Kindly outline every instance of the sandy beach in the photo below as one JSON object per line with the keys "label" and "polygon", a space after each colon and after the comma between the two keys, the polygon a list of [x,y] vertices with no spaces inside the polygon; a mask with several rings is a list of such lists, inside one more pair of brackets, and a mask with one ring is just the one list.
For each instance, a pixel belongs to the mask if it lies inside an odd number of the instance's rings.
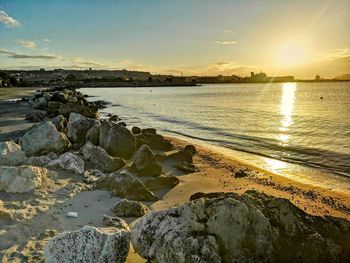
{"label": "sandy beach", "polygon": [[[55,235],[64,231],[76,230],[86,225],[103,226],[102,219],[104,215],[113,216],[112,208],[120,198],[111,195],[109,191],[92,189],[90,185],[83,182],[83,176],[58,169],[53,169],[56,173],[45,179],[39,188],[24,194],[12,194],[0,192],[3,209],[0,211],[4,216],[0,217],[0,262],[38,262],[43,261],[43,248],[47,241]],[[179,180],[179,184],[172,188],[153,191],[160,200],[155,202],[143,202],[153,210],[156,211],[182,204],[190,200],[191,195],[196,193],[231,192],[241,194],[249,190],[256,190],[265,194],[290,200],[293,204],[311,215],[340,217],[350,221],[350,196],[346,193],[341,193],[309,184],[303,184],[273,173],[263,170],[241,161],[232,156],[209,149],[201,145],[195,145],[197,152],[192,163],[199,171],[187,174],[175,168],[173,163],[167,159],[159,161],[166,175],[176,176]],[[25,115],[32,108],[28,105],[20,103],[3,101],[10,99],[30,95],[32,90],[13,90],[0,93],[0,141],[11,139],[16,139],[19,130],[25,130],[34,124],[25,120]],[[189,143],[180,139],[172,137],[168,138],[176,149],[182,149]],[[132,263],[145,261],[131,250],[127,262]],[[136,222],[138,218],[128,217],[124,219],[132,225]],[[67,217],[67,213],[72,211],[77,212],[78,218]],[[129,160],[129,164],[133,161]]]}

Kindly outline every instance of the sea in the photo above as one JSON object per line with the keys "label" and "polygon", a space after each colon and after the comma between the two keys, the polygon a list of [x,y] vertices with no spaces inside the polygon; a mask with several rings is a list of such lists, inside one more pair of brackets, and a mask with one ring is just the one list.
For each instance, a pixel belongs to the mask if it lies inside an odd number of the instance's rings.
{"label": "sea", "polygon": [[116,114],[126,122],[128,126],[155,127],[161,134],[185,139],[191,142],[202,144],[222,153],[231,155],[254,166],[300,181],[326,187],[333,190],[350,192],[350,82],[296,82],[292,83],[224,84],[208,84],[192,87],[82,88],[81,91],[89,95],[91,100],[106,100],[112,104],[102,112]]}

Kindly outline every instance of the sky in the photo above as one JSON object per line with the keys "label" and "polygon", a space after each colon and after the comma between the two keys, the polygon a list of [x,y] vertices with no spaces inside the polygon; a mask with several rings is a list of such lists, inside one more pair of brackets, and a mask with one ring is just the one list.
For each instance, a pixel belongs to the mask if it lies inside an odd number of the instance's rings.
{"label": "sky", "polygon": [[154,73],[182,75],[248,75],[252,71],[258,72],[262,70],[269,75],[293,75],[300,78],[312,78],[317,74],[327,78],[350,73],[350,0],[268,0],[264,1],[260,0],[146,0],[105,0],[101,1],[83,0],[34,0],[0,0],[0,69],[24,69],[51,68],[85,69],[90,67],[94,69],[124,69],[146,71]]}

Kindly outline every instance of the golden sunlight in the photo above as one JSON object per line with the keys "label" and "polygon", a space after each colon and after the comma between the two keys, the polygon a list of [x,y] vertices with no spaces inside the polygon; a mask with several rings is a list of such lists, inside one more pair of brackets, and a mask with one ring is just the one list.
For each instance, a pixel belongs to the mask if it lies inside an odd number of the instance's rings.
{"label": "golden sunlight", "polygon": [[302,44],[295,42],[290,42],[282,45],[281,46],[276,54],[277,54],[277,58],[276,59],[279,65],[283,67],[290,66],[294,66],[299,65],[305,63],[306,59],[306,53],[305,48]]}

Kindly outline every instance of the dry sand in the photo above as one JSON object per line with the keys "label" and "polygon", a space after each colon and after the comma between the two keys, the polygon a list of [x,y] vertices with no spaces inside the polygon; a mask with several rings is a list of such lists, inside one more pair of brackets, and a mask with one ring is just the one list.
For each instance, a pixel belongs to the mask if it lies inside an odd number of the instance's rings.
{"label": "dry sand", "polygon": [[[103,215],[113,215],[111,208],[120,198],[111,196],[109,192],[97,190],[91,191],[88,186],[82,182],[82,176],[56,170],[57,176],[45,180],[41,187],[31,192],[23,194],[7,194],[0,191],[0,199],[4,204],[5,212],[11,217],[1,217],[0,222],[0,262],[39,262],[43,260],[42,247],[51,237],[60,232],[78,229],[85,225],[102,226]],[[178,177],[181,181],[176,187],[155,193],[162,199],[153,203],[145,203],[155,210],[159,210],[181,204],[189,200],[190,196],[197,192],[231,192],[242,193],[250,189],[256,189],[272,196],[287,198],[297,206],[310,214],[323,216],[328,215],[350,219],[350,196],[346,193],[336,192],[309,184],[305,184],[259,169],[227,155],[212,150],[196,144],[197,152],[193,162],[200,171],[186,175],[178,171],[171,162],[167,161],[162,162],[164,172]],[[32,124],[25,123],[23,113],[26,109],[21,106],[16,110],[16,104],[8,104],[0,103],[1,124],[0,139],[16,128]],[[131,250],[127,263],[146,262],[137,255]],[[170,138],[174,145],[179,148],[183,148],[187,143],[179,139]],[[235,178],[234,173],[241,169],[247,170],[249,175],[242,178]],[[78,218],[67,217],[67,213],[71,211],[78,212]],[[137,218],[125,218],[132,225]]]}

